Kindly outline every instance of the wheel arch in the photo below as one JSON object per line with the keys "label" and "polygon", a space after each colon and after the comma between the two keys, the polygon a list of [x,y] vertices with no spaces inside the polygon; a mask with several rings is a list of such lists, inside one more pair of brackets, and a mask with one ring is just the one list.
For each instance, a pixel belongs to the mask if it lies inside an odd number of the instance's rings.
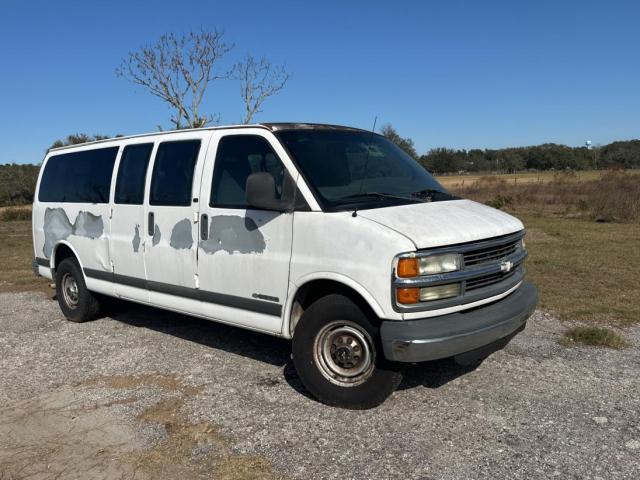
{"label": "wheel arch", "polygon": [[79,265],[84,278],[84,271],[82,263],[80,257],[75,249],[68,241],[62,240],[56,244],[52,253],[51,258],[51,264],[54,271],[58,268],[59,264],[66,258],[75,258]]}
{"label": "wheel arch", "polygon": [[285,308],[285,317],[283,322],[282,335],[287,338],[292,338],[295,328],[305,309],[315,301],[327,295],[336,293],[344,295],[358,304],[370,317],[379,319],[383,317],[384,312],[373,296],[361,285],[349,277],[328,272],[311,275],[303,278],[296,285],[292,284],[293,289],[288,298]]}

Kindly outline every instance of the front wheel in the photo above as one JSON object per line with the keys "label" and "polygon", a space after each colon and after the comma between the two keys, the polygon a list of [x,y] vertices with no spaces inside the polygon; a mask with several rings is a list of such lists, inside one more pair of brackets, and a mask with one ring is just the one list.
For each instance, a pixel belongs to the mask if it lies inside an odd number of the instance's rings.
{"label": "front wheel", "polygon": [[402,379],[402,374],[399,366],[385,360],[379,347],[378,329],[357,304],[343,295],[331,294],[316,301],[306,310],[295,329],[292,348],[294,365],[305,387],[317,398],[324,403],[335,406],[354,409],[367,409],[380,405],[396,388]]}
{"label": "front wheel", "polygon": [[56,292],[59,305],[63,313],[68,320],[75,322],[83,322],[94,319],[99,315],[100,309],[100,303],[93,293],[87,289],[81,269],[76,260],[72,258],[66,258],[60,264],[56,270]]}

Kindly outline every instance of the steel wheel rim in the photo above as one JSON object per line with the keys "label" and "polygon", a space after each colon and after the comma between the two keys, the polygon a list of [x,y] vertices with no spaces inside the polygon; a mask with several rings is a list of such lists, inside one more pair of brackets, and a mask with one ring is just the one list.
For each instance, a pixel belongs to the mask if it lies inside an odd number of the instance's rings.
{"label": "steel wheel rim", "polygon": [[361,384],[369,378],[373,372],[375,364],[375,351],[371,337],[364,329],[354,322],[346,321],[334,321],[323,327],[316,336],[314,343],[314,359],[322,375],[332,383],[342,386],[353,386]]}
{"label": "steel wheel rim", "polygon": [[62,290],[63,297],[67,306],[73,309],[77,307],[79,300],[79,290],[77,282],[73,276],[69,273],[65,273],[63,277],[61,282]]}

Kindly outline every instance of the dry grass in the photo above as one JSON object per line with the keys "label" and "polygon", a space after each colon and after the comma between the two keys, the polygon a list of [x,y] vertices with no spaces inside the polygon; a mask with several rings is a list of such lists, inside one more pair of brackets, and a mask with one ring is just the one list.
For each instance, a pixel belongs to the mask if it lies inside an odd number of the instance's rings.
{"label": "dry grass", "polygon": [[0,222],[18,221],[27,220],[27,221],[31,220],[31,207],[26,206],[24,207],[8,207],[0,209]]}
{"label": "dry grass", "polygon": [[540,291],[540,308],[555,312],[562,320],[578,320],[596,323],[610,323],[618,325],[629,325],[640,321],[640,289],[637,278],[640,267],[640,229],[637,224],[600,223],[579,219],[553,218],[531,214],[519,214],[527,229],[526,243],[530,254],[526,264],[529,275]]}
{"label": "dry grass", "polygon": [[640,223],[640,176],[635,172],[611,171],[602,174],[598,177],[583,180],[574,172],[559,173],[546,182],[517,183],[508,181],[505,176],[484,176],[467,186],[449,187],[452,191],[461,195],[492,206],[517,212],[532,212],[539,215],[558,216],[573,218],[582,218],[606,222]]}
{"label": "dry grass", "polygon": [[48,286],[48,281],[40,277],[36,277],[32,268],[32,262],[34,255],[32,244],[31,221],[13,221],[11,222],[0,222],[0,249],[3,255],[0,271],[0,292],[13,291],[40,290],[48,294],[51,292]]}
{"label": "dry grass", "polygon": [[622,336],[609,328],[590,326],[576,326],[569,329],[560,343],[568,347],[577,344],[605,347],[616,349],[620,349],[626,347],[627,343]]}
{"label": "dry grass", "polygon": [[[459,190],[471,186],[478,181],[489,176],[499,178],[510,184],[518,185],[533,184],[543,184],[553,181],[559,172],[549,171],[543,171],[539,172],[520,172],[513,174],[496,174],[492,175],[484,174],[446,175],[436,177],[440,183],[448,189]],[[573,177],[573,181],[585,181],[596,180],[601,177],[603,171],[595,170],[587,171],[576,171]],[[636,173],[640,174],[640,170]]]}
{"label": "dry grass", "polygon": [[[454,190],[459,190],[463,188],[469,187],[482,178],[491,177],[497,177],[509,184],[518,185],[525,185],[533,183],[538,184],[542,184],[552,182],[558,176],[566,172],[560,172],[548,170],[541,172],[495,173],[497,174],[478,173],[463,175],[441,175],[437,177],[438,181],[447,188]],[[587,182],[591,180],[598,180],[605,171],[603,170],[578,170],[573,172],[569,175],[573,181],[580,182]],[[640,170],[626,170],[627,174],[640,176]]]}

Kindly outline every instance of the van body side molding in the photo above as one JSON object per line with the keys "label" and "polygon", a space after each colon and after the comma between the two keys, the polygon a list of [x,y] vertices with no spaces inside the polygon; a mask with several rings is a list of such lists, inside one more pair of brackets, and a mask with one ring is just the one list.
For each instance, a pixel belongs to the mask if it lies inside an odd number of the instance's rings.
{"label": "van body side molding", "polygon": [[84,268],[84,272],[87,277],[111,282],[142,289],[206,302],[239,309],[281,317],[282,309],[282,305],[267,301],[246,298],[202,290],[143,279],[117,274],[111,272],[92,269]]}

